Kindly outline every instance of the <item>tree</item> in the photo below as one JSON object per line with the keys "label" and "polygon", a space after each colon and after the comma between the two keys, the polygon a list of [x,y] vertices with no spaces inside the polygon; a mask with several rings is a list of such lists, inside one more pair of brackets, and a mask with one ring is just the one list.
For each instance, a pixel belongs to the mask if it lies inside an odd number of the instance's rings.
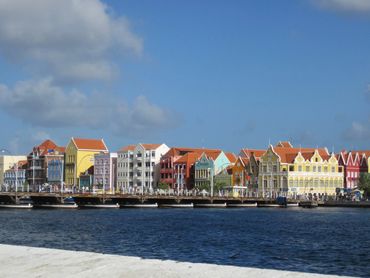
{"label": "tree", "polygon": [[365,198],[366,198],[370,197],[370,173],[361,173],[359,181],[359,189],[364,191]]}
{"label": "tree", "polygon": [[168,184],[163,182],[159,182],[158,185],[158,189],[165,190],[169,189],[169,185]]}

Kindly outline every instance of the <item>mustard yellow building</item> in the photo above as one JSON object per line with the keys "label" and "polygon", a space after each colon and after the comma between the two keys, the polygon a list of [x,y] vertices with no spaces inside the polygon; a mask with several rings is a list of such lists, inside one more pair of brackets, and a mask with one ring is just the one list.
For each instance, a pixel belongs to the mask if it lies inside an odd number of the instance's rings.
{"label": "mustard yellow building", "polygon": [[270,146],[265,154],[260,158],[259,171],[259,193],[261,196],[274,198],[278,196],[296,197],[301,196],[305,196],[336,195],[336,188],[343,188],[344,175],[342,166],[338,166],[338,161],[334,154],[329,154],[326,148],[319,149],[305,148],[282,147],[278,146]]}
{"label": "mustard yellow building", "polygon": [[108,153],[108,150],[105,144],[103,139],[90,139],[74,138],[72,137],[69,143],[66,148],[65,155],[65,182],[67,186],[79,186],[79,179],[80,175],[86,172],[90,167],[94,165],[94,155],[101,153]]}

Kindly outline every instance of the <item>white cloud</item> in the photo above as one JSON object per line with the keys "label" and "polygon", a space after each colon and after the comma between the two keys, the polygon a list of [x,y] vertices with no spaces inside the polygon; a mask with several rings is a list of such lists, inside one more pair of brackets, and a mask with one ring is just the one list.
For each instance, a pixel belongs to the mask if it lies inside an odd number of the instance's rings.
{"label": "white cloud", "polygon": [[365,123],[353,122],[350,128],[345,131],[344,136],[345,139],[357,141],[365,141],[370,140],[370,120],[367,124]]}
{"label": "white cloud", "polygon": [[131,106],[126,103],[114,95],[104,94],[87,94],[74,89],[67,92],[60,87],[53,85],[50,79],[36,81],[32,80],[28,81],[18,82],[12,89],[0,84],[0,108],[9,114],[37,127],[53,128],[58,127],[80,127],[92,129],[97,129],[108,130],[120,135],[122,134],[130,136],[140,136],[146,133],[165,129],[173,126],[176,120],[176,115],[172,112],[151,103],[143,96],[139,96]]}
{"label": "white cloud", "polygon": [[9,60],[40,74],[46,74],[58,81],[106,80],[115,76],[115,66],[110,62],[112,58],[110,53],[114,52],[114,55],[124,55],[128,53],[140,55],[143,48],[142,39],[131,31],[130,24],[126,18],[113,16],[108,7],[99,0],[11,0],[0,0],[0,53]]}
{"label": "white cloud", "polygon": [[338,11],[347,12],[366,13],[370,13],[370,1],[368,0],[313,0],[313,2],[317,5],[322,8]]}

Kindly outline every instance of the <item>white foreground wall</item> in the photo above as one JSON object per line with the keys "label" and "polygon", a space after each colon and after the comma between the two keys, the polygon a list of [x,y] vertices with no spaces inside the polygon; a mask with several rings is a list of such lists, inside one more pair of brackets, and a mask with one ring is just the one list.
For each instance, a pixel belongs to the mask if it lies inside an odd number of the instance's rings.
{"label": "white foreground wall", "polygon": [[0,277],[126,277],[185,277],[210,277],[214,278],[223,277],[232,278],[245,277],[256,277],[260,278],[281,277],[336,277],[325,275],[313,274],[273,270],[269,270],[229,266],[223,266],[207,264],[199,264],[170,261],[153,260],[122,256],[100,254],[88,252],[81,252],[29,247],[5,245],[0,245]]}

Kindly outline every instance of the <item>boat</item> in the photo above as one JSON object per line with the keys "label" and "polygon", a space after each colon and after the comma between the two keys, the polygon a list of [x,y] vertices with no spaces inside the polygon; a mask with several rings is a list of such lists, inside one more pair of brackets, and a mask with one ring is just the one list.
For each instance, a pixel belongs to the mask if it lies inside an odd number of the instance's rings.
{"label": "boat", "polygon": [[230,203],[232,204],[227,204],[227,207],[237,208],[242,207],[257,207],[257,202],[253,203],[248,203],[234,204]]}
{"label": "boat", "polygon": [[299,207],[299,203],[289,203],[288,202],[287,207]]}
{"label": "boat", "polygon": [[0,204],[0,208],[4,208],[19,209],[32,209],[33,207],[33,205],[29,203],[30,204]]}
{"label": "boat", "polygon": [[194,206],[194,204],[192,203],[188,203],[190,204],[161,204],[160,207],[169,208],[193,208]]}
{"label": "boat", "polygon": [[314,208],[318,207],[318,202],[316,201],[310,200],[306,200],[304,201],[300,201],[299,206],[303,207],[304,208]]}
{"label": "boat", "polygon": [[65,209],[74,209],[78,208],[78,205],[75,203],[71,204],[69,203],[65,203],[63,204],[41,204],[36,206],[36,207],[41,208],[48,208]]}
{"label": "boat", "polygon": [[152,204],[129,204],[121,205],[121,207],[126,208],[158,208],[158,204],[156,203]]}
{"label": "boat", "polygon": [[258,207],[285,207],[285,205],[282,205],[274,203],[258,203]]}
{"label": "boat", "polygon": [[207,203],[203,204],[199,203],[200,204],[195,204],[195,207],[204,208],[223,208],[227,207],[227,204],[225,203]]}
{"label": "boat", "polygon": [[82,208],[104,208],[102,209],[109,208],[120,208],[120,204],[116,203],[117,204],[84,204],[79,206]]}

